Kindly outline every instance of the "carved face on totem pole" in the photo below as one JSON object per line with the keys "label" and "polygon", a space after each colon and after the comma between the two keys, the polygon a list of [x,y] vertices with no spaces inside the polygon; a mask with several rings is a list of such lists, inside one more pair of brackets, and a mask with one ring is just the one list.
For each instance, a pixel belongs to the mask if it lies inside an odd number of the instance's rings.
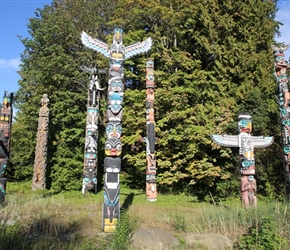
{"label": "carved face on totem pole", "polygon": [[88,136],[98,136],[98,126],[95,124],[88,123],[87,125],[86,132]]}
{"label": "carved face on totem pole", "polygon": [[4,92],[3,103],[4,107],[8,107],[10,102],[10,98],[7,96],[7,92],[6,91]]}
{"label": "carved face on totem pole", "polygon": [[90,159],[96,159],[97,155],[97,144],[94,139],[89,136],[86,138],[85,157],[85,158]]}
{"label": "carved face on totem pole", "polygon": [[109,80],[109,86],[108,91],[111,92],[124,92],[124,86],[123,81],[121,77],[114,77]]}
{"label": "carved face on totem pole", "polygon": [[116,138],[111,138],[107,140],[105,144],[105,154],[108,156],[120,156],[122,151],[122,145],[120,139]]}
{"label": "carved face on totem pole", "polygon": [[6,160],[3,156],[3,159],[1,154],[0,163],[0,177],[3,177],[4,174],[8,163],[7,160],[7,158]]}
{"label": "carved face on totem pole", "polygon": [[106,115],[107,113],[107,120],[110,121],[120,121],[118,122],[122,121],[123,113],[122,106],[119,104],[110,104],[112,105],[108,105],[107,111]]}
{"label": "carved face on totem pole", "polygon": [[115,44],[113,43],[110,47],[111,52],[110,57],[112,60],[119,61],[124,61],[125,59],[125,46],[121,44]]}
{"label": "carved face on totem pole", "polygon": [[155,87],[154,76],[154,63],[153,59],[148,59],[146,63],[146,88],[153,88]]}
{"label": "carved face on totem pole", "polygon": [[238,117],[238,129],[239,133],[251,133],[252,129],[252,117],[248,114],[239,114]]}
{"label": "carved face on totem pole", "polygon": [[254,159],[247,159],[246,157],[242,157],[240,158],[241,166],[241,174],[246,175],[255,175],[255,163]]}
{"label": "carved face on totem pole", "polygon": [[276,63],[278,66],[282,65],[286,65],[284,54],[283,52],[281,53],[282,52],[275,54],[275,59]]}
{"label": "carved face on totem pole", "polygon": [[119,122],[109,122],[108,124],[107,122],[106,130],[107,138],[120,138],[122,131],[122,124]]}
{"label": "carved face on totem pole", "polygon": [[115,28],[114,31],[113,42],[118,43],[116,44],[121,44],[123,41],[123,30],[120,28]]}
{"label": "carved face on totem pole", "polygon": [[123,95],[122,91],[121,93],[115,92],[111,92],[113,93],[109,93],[108,99],[108,103],[111,104],[123,104]]}
{"label": "carved face on totem pole", "polygon": [[123,61],[120,61],[111,59],[110,62],[110,67],[109,71],[110,77],[119,77],[123,78],[124,76],[124,72]]}
{"label": "carved face on totem pole", "polygon": [[90,116],[95,117],[98,115],[98,109],[93,107],[89,107],[87,110],[87,114]]}
{"label": "carved face on totem pole", "polygon": [[123,30],[118,28],[114,30],[113,43],[110,47],[110,58],[114,60],[120,61],[124,61],[125,59],[125,51],[126,49],[124,45],[123,44]]}
{"label": "carved face on totem pole", "polygon": [[154,88],[147,88],[146,91],[146,109],[153,109],[154,105]]}

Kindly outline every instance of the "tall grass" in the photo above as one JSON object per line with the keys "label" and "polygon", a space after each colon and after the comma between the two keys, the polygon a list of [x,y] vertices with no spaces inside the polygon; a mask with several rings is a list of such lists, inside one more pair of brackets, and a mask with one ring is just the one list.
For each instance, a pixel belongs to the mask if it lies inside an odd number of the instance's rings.
{"label": "tall grass", "polygon": [[[194,197],[183,194],[177,195],[159,195],[157,203],[147,202],[143,191],[121,188],[121,206],[123,206],[121,220],[115,233],[111,234],[101,233],[103,193],[93,194],[88,193],[84,194],[78,191],[55,194],[49,191],[35,192],[30,191],[30,183],[8,183],[6,200],[4,206],[0,208],[0,250],[5,249],[60,249],[82,250],[99,249],[130,249],[130,239],[137,228],[158,228],[169,231],[180,239],[180,247],[174,249],[187,249],[183,238],[189,234],[202,234],[217,233],[227,237],[233,242],[233,249],[288,249],[290,238],[290,218],[288,206],[280,202],[260,202],[257,208],[242,208],[239,200],[234,200],[221,203],[201,203]],[[202,249],[197,246],[195,249]],[[266,248],[262,245],[266,243]]]}

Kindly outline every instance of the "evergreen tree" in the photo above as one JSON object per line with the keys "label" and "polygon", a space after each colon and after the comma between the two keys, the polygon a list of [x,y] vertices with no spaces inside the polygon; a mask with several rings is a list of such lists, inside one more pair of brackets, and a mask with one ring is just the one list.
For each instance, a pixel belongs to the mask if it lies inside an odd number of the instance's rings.
{"label": "evergreen tree", "polygon": [[[272,53],[270,47],[278,24],[274,21],[275,1],[256,1],[185,0],[143,1],[139,0],[111,1],[67,1],[63,0],[36,12],[36,18],[31,18],[28,26],[31,38],[22,39],[25,49],[22,58],[20,89],[17,95],[19,114],[13,128],[15,148],[13,158],[14,169],[20,179],[28,176],[20,174],[22,166],[31,167],[32,171],[39,102],[39,98],[45,91],[50,98],[51,124],[50,133],[49,164],[51,168],[52,187],[57,190],[80,189],[83,161],[86,102],[86,84],[89,78],[80,69],[81,64],[96,64],[102,68],[107,68],[110,62],[99,54],[84,47],[79,40],[82,29],[92,36],[111,44],[113,27],[118,26],[124,28],[124,46],[152,37],[154,43],[152,49],[145,55],[125,61],[126,90],[124,96],[123,141],[123,162],[122,171],[127,173],[127,178],[134,187],[145,187],[145,146],[139,142],[139,138],[145,135],[146,128],[145,117],[145,57],[153,57],[155,62],[155,82],[156,134],[159,139],[156,152],[158,164],[158,189],[177,191],[192,190],[205,192],[206,187],[211,187],[212,191],[218,191],[228,183],[221,181],[237,178],[237,154],[234,149],[217,147],[210,139],[210,133],[220,133],[237,134],[236,116],[240,112],[248,111],[254,117],[254,133],[264,135],[273,135],[277,134],[278,112],[274,100],[275,84],[272,78]],[[259,158],[257,169],[264,169],[263,164],[272,170],[279,164],[270,153],[263,157],[264,152],[255,156]],[[104,116],[101,116],[99,142],[100,156],[104,142]],[[106,93],[104,93],[102,103],[103,112],[106,108],[105,103]],[[98,171],[102,171],[102,159],[100,158]],[[18,140],[23,143],[23,147],[16,144]],[[276,152],[278,147],[273,147],[272,152]]]}

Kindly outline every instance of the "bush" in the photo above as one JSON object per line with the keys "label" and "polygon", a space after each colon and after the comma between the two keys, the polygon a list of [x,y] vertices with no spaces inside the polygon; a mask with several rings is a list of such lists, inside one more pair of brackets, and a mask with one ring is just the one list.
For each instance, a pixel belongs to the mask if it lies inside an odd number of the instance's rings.
{"label": "bush", "polygon": [[282,249],[280,250],[286,249],[287,243],[286,239],[282,237],[278,228],[278,225],[274,218],[268,217],[264,217],[259,221],[254,219],[251,226],[249,229],[247,234],[242,236],[237,244],[235,249],[247,249],[268,250],[275,250]]}

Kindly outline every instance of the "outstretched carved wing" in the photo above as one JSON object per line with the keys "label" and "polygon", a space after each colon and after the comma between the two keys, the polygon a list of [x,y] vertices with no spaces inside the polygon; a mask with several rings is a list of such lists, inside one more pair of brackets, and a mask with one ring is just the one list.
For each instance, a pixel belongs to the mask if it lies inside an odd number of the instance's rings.
{"label": "outstretched carved wing", "polygon": [[239,139],[237,135],[225,135],[211,134],[211,137],[214,142],[222,146],[231,147],[239,147]]}
{"label": "outstretched carved wing", "polygon": [[138,42],[133,44],[126,47],[125,52],[125,59],[127,59],[136,55],[139,54],[147,52],[151,47],[152,45],[152,40],[151,38],[147,38],[146,40],[142,42]]}
{"label": "outstretched carved wing", "polygon": [[85,46],[98,52],[102,54],[106,57],[110,57],[110,55],[109,46],[105,43],[97,39],[95,39],[91,37],[86,33],[83,31],[82,30],[81,36],[81,40],[84,46]]}
{"label": "outstretched carved wing", "polygon": [[290,45],[290,44],[286,44],[288,45],[281,45],[279,46],[275,45],[271,45],[272,50],[276,51],[274,52],[278,52],[282,53],[288,49]]}
{"label": "outstretched carved wing", "polygon": [[272,137],[257,136],[253,136],[251,137],[252,143],[252,145],[256,148],[261,148],[269,146],[273,143],[274,139],[274,137],[270,136]]}

